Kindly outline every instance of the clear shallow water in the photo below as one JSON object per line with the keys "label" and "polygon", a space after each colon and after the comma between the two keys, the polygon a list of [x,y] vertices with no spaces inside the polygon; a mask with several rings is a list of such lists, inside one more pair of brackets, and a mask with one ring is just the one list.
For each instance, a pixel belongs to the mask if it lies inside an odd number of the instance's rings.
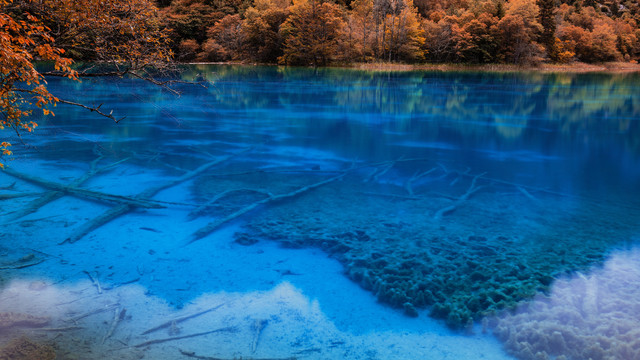
{"label": "clear shallow water", "polygon": [[[298,356],[302,358],[486,358],[544,356],[585,357],[575,348],[602,335],[595,325],[592,333],[578,333],[560,316],[548,320],[548,327],[531,330],[539,316],[513,318],[501,313],[545,294],[553,296],[556,282],[580,274],[589,280],[608,270],[596,270],[637,244],[640,207],[640,75],[592,74],[374,73],[333,69],[314,70],[261,67],[192,66],[184,74],[185,80],[202,76],[213,82],[208,88],[182,85],[183,96],[176,98],[140,81],[103,80],[78,83],[51,80],[51,90],[110,108],[126,118],[117,125],[79,109],[60,107],[53,118],[41,119],[37,134],[26,138],[30,148],[16,148],[11,169],[67,185],[85,174],[95,159],[97,168],[124,161],[86,179],[81,188],[151,200],[163,209],[132,208],[86,232],[83,226],[115,206],[112,202],[88,201],[86,196],[64,196],[23,217],[19,212],[41,196],[42,187],[3,173],[2,184],[17,184],[3,193],[39,193],[29,197],[4,200],[3,277],[8,298],[35,297],[9,281],[44,282],[47,289],[57,289],[79,307],[47,312],[67,305],[39,305],[38,310],[59,322],[93,308],[85,299],[122,304],[131,315],[104,341],[107,325],[93,332],[63,333],[66,344],[83,337],[100,349],[87,347],[98,354],[118,340],[126,357],[138,351],[158,359],[158,351],[174,359],[180,349],[208,356]],[[153,338],[139,334],[153,323],[228,301],[225,294],[236,299],[211,322],[239,328],[234,335],[205,335],[148,346],[133,346]],[[603,356],[637,356],[630,331],[619,330],[620,338],[609,335],[608,341],[626,345],[630,349],[602,345]],[[574,318],[589,319],[601,310],[589,290]],[[212,328],[184,323],[181,335],[208,331]],[[267,320],[255,350],[255,321]],[[91,321],[112,323],[113,314],[90,315]],[[640,311],[627,311],[624,320],[637,323]],[[503,344],[481,331],[483,317],[487,333],[495,329]],[[182,182],[169,183],[196,169],[203,170]],[[99,294],[91,279],[96,279],[108,289]],[[554,340],[541,345],[532,340],[546,336]],[[243,314],[252,302],[263,304]],[[88,351],[68,345],[70,353]],[[624,266],[637,270],[632,260]],[[639,286],[630,276],[629,287]],[[468,334],[475,320],[475,335]],[[35,311],[18,307],[5,310]]]}

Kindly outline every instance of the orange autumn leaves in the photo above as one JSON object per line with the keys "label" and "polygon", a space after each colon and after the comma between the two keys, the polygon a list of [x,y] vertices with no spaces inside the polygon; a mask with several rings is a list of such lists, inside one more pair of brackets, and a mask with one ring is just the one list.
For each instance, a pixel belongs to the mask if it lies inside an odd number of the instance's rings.
{"label": "orange autumn leaves", "polygon": [[[247,0],[248,7],[237,6],[230,0],[223,2],[235,5],[216,8],[216,3],[207,5],[207,1],[176,0],[164,12],[167,16],[167,26],[175,30],[177,49],[180,59],[187,61],[212,61],[245,60],[292,65],[309,65],[320,66],[336,62],[383,60],[388,61],[425,61],[424,34],[419,13],[411,0],[355,0],[351,2],[326,0]],[[191,28],[186,24],[199,24],[198,28]],[[194,11],[200,8],[207,11]]]}
{"label": "orange autumn leaves", "polygon": [[249,61],[302,65],[344,64],[355,62],[392,61],[408,62],[501,63],[529,64],[544,61],[564,63],[576,60],[584,62],[619,61],[640,61],[640,3],[636,0],[350,0],[222,0],[213,2],[206,0],[173,0],[164,2],[165,25],[173,30],[178,58],[187,61]]}
{"label": "orange autumn leaves", "polygon": [[[32,132],[37,126],[36,122],[24,120],[36,109],[42,109],[44,115],[55,115],[50,108],[58,103],[81,105],[75,102],[62,99],[49,92],[45,77],[50,76],[63,77],[76,80],[83,76],[96,76],[91,70],[95,64],[101,64],[107,75],[122,76],[129,74],[142,78],[153,68],[170,63],[173,54],[168,45],[168,37],[161,31],[156,8],[151,0],[0,0],[0,129],[11,129],[19,136],[23,131]],[[0,156],[12,154],[7,148],[12,145],[5,140],[0,148]],[[84,66],[74,64],[73,59],[92,62]],[[34,66],[38,62],[46,62],[41,68]],[[46,72],[39,69],[49,68]]]}
{"label": "orange autumn leaves", "polygon": [[283,46],[284,54],[278,58],[282,62],[288,64],[294,64],[322,66],[327,64],[332,54],[336,52],[338,45],[339,33],[342,23],[340,8],[335,3],[312,0],[295,0],[289,8],[289,17],[281,24],[280,29],[284,42]]}
{"label": "orange autumn leaves", "polygon": [[[49,111],[46,107],[57,102],[57,98],[47,91],[45,78],[34,68],[34,61],[47,61],[52,62],[57,70],[65,73],[67,77],[75,78],[75,71],[69,67],[73,61],[63,56],[64,50],[52,46],[54,41],[50,34],[50,30],[31,14],[21,12],[19,7],[10,0],[1,0],[0,6],[0,70],[0,129],[11,128],[18,134],[22,131],[30,132],[38,126],[35,122],[23,120],[31,113],[33,106],[43,109],[46,115]],[[1,155],[12,155],[8,148],[12,144],[4,140],[0,145]],[[1,167],[5,166],[0,162]]]}
{"label": "orange autumn leaves", "polygon": [[[12,153],[9,149],[8,151],[8,147],[9,147],[12,145],[8,142],[1,142],[0,145],[0,150],[3,156],[4,155],[11,155]],[[0,163],[0,168],[4,168],[4,164]]]}
{"label": "orange autumn leaves", "polygon": [[111,0],[107,1],[89,0],[44,0],[37,4],[31,3],[30,8],[34,11],[46,14],[48,21],[56,24],[56,42],[58,46],[67,50],[72,58],[98,62],[105,62],[128,67],[137,64],[156,64],[169,61],[173,54],[168,48],[168,36],[160,30],[160,23],[156,7],[152,0]]}

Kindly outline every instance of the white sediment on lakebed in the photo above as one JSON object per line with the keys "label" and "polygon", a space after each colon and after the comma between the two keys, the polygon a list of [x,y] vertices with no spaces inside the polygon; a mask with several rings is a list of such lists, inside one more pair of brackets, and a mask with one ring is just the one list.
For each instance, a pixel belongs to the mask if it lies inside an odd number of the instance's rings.
{"label": "white sediment on lakebed", "polygon": [[[1,293],[3,311],[28,312],[34,315],[51,317],[50,325],[42,329],[12,329],[11,334],[25,333],[34,340],[55,341],[59,358],[76,359],[173,359],[182,357],[181,352],[220,358],[277,358],[332,359],[450,359],[507,359],[490,338],[463,336],[448,333],[444,330],[418,328],[370,330],[361,334],[339,330],[323,311],[319,301],[310,299],[290,283],[285,282],[268,291],[205,294],[180,310],[170,307],[162,299],[145,295],[145,289],[137,285],[127,285],[98,294],[90,282],[82,281],[72,286],[51,285],[35,291],[27,281],[15,281]],[[212,311],[171,325],[145,335],[140,334],[170,320],[194,314],[213,307]],[[105,339],[112,326],[115,312],[125,308],[126,314],[109,337]],[[267,321],[258,338],[254,324],[258,321]],[[364,307],[360,312],[370,311],[372,316],[390,316]],[[107,309],[74,321],[73,319],[101,309]],[[200,336],[188,337],[218,329],[222,331]],[[166,341],[161,340],[182,336],[188,338]],[[76,326],[80,328],[68,330],[64,328]],[[389,319],[397,325],[398,319]]]}
{"label": "white sediment on lakebed", "polygon": [[[14,329],[13,335],[22,332],[37,340],[54,339],[63,359],[136,359],[142,357],[152,359],[173,359],[181,357],[180,350],[206,356],[223,358],[246,357],[264,358],[293,357],[308,359],[420,359],[427,357],[434,359],[475,359],[479,358],[506,359],[499,343],[489,336],[480,335],[468,336],[450,332],[441,324],[423,315],[418,319],[408,318],[398,311],[377,303],[372,295],[351,282],[341,274],[341,266],[319,251],[282,249],[271,243],[258,243],[254,248],[209,246],[211,252],[221,252],[228,262],[215,265],[223,275],[215,280],[219,291],[207,293],[184,303],[182,309],[177,309],[165,300],[149,293],[163,291],[157,287],[183,287],[188,280],[198,281],[198,274],[191,271],[170,276],[168,272],[151,279],[141,280],[137,283],[152,282],[151,291],[142,285],[131,284],[114,287],[113,280],[101,279],[102,294],[86,275],[56,273],[56,258],[46,261],[49,278],[31,276],[11,283],[0,294],[1,312],[17,312],[52,318],[47,328],[82,327],[71,331],[43,331],[35,329]],[[172,332],[169,327],[141,336],[144,331],[173,319],[187,316],[219,305],[223,306],[206,314],[175,324],[180,332]],[[138,347],[134,346],[153,340],[200,333],[228,327],[234,330]],[[126,314],[111,336],[101,343],[111,327],[116,309],[126,309]],[[258,320],[267,320],[255,352],[251,351],[255,335],[253,324]],[[108,253],[88,255],[95,264],[116,262]],[[225,287],[236,288],[254,285],[268,290],[224,291]],[[77,317],[104,308],[109,309],[72,322]],[[274,266],[263,269],[265,259]],[[191,261],[207,261],[205,256]],[[57,280],[68,276],[76,280]],[[248,268],[253,263],[258,267]]]}
{"label": "white sediment on lakebed", "polygon": [[[0,312],[26,313],[51,319],[45,328],[14,327],[5,331],[3,341],[22,333],[35,340],[55,342],[59,359],[165,359],[188,358],[179,351],[197,355],[222,358],[376,359],[510,359],[491,335],[465,335],[448,330],[443,324],[423,314],[417,319],[406,317],[402,312],[377,302],[374,296],[344,276],[342,266],[318,249],[285,249],[272,242],[261,241],[248,248],[233,242],[233,233],[239,228],[235,224],[222,229],[206,239],[185,247],[181,242],[196,226],[197,221],[186,223],[186,210],[166,209],[130,213],[110,222],[74,244],[57,245],[62,235],[58,229],[75,226],[74,222],[104,211],[105,207],[69,197],[64,197],[17,222],[6,225],[1,237],[5,263],[11,263],[30,254],[45,261],[35,266],[3,271],[2,277],[8,280],[0,293]],[[145,331],[171,320],[191,315],[222,304],[214,310],[144,335]],[[161,194],[163,200],[178,201],[187,191],[179,186]],[[151,341],[203,333],[219,329],[223,331],[155,343]],[[108,181],[90,184],[95,188],[114,187],[113,178]],[[256,341],[256,321],[267,320]],[[88,274],[100,283],[100,293]],[[114,327],[114,319],[122,316]]]}
{"label": "white sediment on lakebed", "polygon": [[[210,92],[188,90],[179,98],[165,97],[141,84],[94,81],[71,85],[52,80],[51,91],[114,103],[127,120],[116,126],[98,121],[79,108],[61,108],[41,123],[30,147],[15,148],[15,161],[6,157],[7,164],[19,172],[91,191],[94,200],[65,195],[28,216],[25,206],[45,190],[0,171],[0,227],[0,323],[16,325],[0,331],[0,344],[21,332],[39,341],[54,340],[60,358],[99,359],[253,358],[374,359],[503,359],[502,346],[520,359],[567,357],[590,359],[616,348],[622,360],[640,352],[635,298],[627,289],[637,282],[637,261],[612,273],[597,271],[613,248],[638,243],[638,169],[634,141],[631,79],[600,77],[543,77],[467,74],[380,74],[271,69],[200,68],[196,71],[220,71]],[[465,335],[447,330],[442,323],[461,329],[480,317],[520,305],[517,313],[486,322],[504,342],[500,344],[490,335]],[[212,223],[216,231],[187,246],[188,236]],[[226,157],[200,177],[181,177]],[[119,194],[141,202],[134,208],[115,200]],[[264,202],[272,194],[300,194],[304,196]],[[203,217],[190,220],[189,210],[204,206]],[[584,274],[564,282],[562,274]],[[152,210],[143,204],[168,206]],[[326,184],[310,192],[308,185]],[[106,171],[93,171],[117,163]]]}

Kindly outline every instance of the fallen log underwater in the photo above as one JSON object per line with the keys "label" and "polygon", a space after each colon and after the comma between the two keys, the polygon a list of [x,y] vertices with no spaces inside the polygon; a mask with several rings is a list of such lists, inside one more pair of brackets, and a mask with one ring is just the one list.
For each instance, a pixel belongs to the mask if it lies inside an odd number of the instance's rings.
{"label": "fallen log underwater", "polygon": [[[35,199],[19,210],[12,214],[8,221],[16,220],[35,212],[45,205],[58,199],[64,196],[65,192],[55,189],[39,195],[39,198]],[[81,177],[72,182],[71,186],[78,187],[97,174],[114,168],[118,165],[128,160],[130,158],[126,158],[100,168],[97,168],[97,164],[105,157],[99,153],[99,156],[91,162],[89,170]],[[21,174],[23,177],[27,175]]]}
{"label": "fallen log underwater", "polygon": [[66,185],[43,179],[36,176],[24,174],[9,168],[3,170],[6,174],[54,191],[66,194],[69,194],[86,199],[125,204],[137,207],[146,208],[164,208],[164,206],[147,199],[122,195],[116,195],[82,188],[72,185]]}
{"label": "fallen log underwater", "polygon": [[[110,209],[84,224],[63,241],[59,244],[70,243],[74,243],[82,238],[92,231],[100,227],[137,207],[134,203],[122,203],[119,205]],[[147,199],[151,198],[161,191],[179,184],[195,177],[214,166],[224,162],[240,154],[250,151],[253,147],[249,147],[234,153],[216,159],[165,183],[145,190],[132,198],[135,199]]]}
{"label": "fallen log underwater", "polygon": [[[236,152],[219,157],[160,185],[152,187],[132,196],[111,194],[79,187],[96,174],[112,169],[130,158],[120,160],[100,168],[96,165],[104,158],[101,154],[92,162],[89,170],[82,176],[67,185],[26,174],[7,168],[3,173],[50,190],[10,215],[10,219],[18,219],[34,212],[43,206],[65,195],[70,195],[85,199],[116,204],[116,205],[77,227],[68,237],[58,244],[74,243],[96,229],[121,216],[137,208],[150,209],[165,208],[170,205],[188,205],[196,208],[188,215],[192,218],[200,215],[213,206],[222,198],[234,192],[250,192],[263,194],[264,198],[249,204],[224,217],[212,221],[193,233],[186,241],[187,245],[205,237],[223,225],[240,217],[263,205],[294,197],[308,191],[340,179],[350,172],[373,167],[375,171],[365,178],[364,182],[375,181],[388,173],[397,163],[429,161],[425,158],[405,158],[369,163],[352,164],[349,169],[332,171],[334,176],[283,194],[273,194],[269,191],[247,188],[226,190],[215,196],[204,204],[182,204],[165,202],[152,199],[159,192],[194,178],[212,167],[251,150],[256,147],[248,147]],[[573,196],[571,195],[486,177],[484,173],[477,175],[469,174],[470,169],[465,172],[450,171],[439,164],[445,174],[457,173],[458,177],[472,177],[471,185],[464,195],[452,198],[453,203],[436,211],[432,218],[436,221],[453,212],[479,190],[486,186],[476,186],[476,182],[481,179],[490,183],[513,186],[530,199],[535,199],[529,191],[533,191],[551,194],[558,196]],[[407,199],[418,200],[423,199],[414,194],[414,183],[436,171],[438,167],[422,172],[417,172],[404,183],[404,188],[409,195]],[[26,193],[9,197],[36,195],[33,193]],[[379,194],[383,196],[390,196],[386,194]],[[395,197],[401,198],[396,193]]]}
{"label": "fallen log underwater", "polygon": [[224,224],[233,220],[255,209],[261,205],[288,198],[294,197],[308,191],[330,183],[344,177],[351,169],[345,171],[338,175],[313,184],[302,187],[288,193],[276,195],[272,195],[264,199],[252,203],[223,218],[212,221],[192,234],[190,238],[187,241],[185,245],[188,245],[207,236]]}

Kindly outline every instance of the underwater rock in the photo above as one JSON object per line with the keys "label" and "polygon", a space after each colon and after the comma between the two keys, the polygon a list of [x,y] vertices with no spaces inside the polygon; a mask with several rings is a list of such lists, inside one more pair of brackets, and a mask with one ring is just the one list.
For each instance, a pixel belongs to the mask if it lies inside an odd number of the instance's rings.
{"label": "underwater rock", "polygon": [[451,311],[451,307],[447,304],[440,303],[436,303],[431,309],[429,315],[435,318],[439,318],[443,319],[446,318]]}
{"label": "underwater rock", "polygon": [[284,248],[297,249],[304,248],[305,246],[304,242],[300,240],[283,239],[280,241],[280,245]]}
{"label": "underwater rock", "polygon": [[259,241],[258,240],[257,238],[249,235],[249,234],[242,232],[238,232],[234,234],[234,242],[238,243],[238,244],[246,246],[250,246],[255,244]]}
{"label": "underwater rock", "polygon": [[332,255],[335,254],[341,254],[349,252],[351,249],[350,247],[344,244],[337,244],[327,249],[327,252]]}
{"label": "underwater rock", "polygon": [[406,302],[403,304],[404,312],[407,316],[414,317],[418,317],[419,315],[416,309],[413,304],[409,302]]}
{"label": "underwater rock", "polygon": [[0,360],[52,360],[56,359],[56,354],[54,348],[49,345],[38,344],[25,337],[21,337],[10,341],[9,343],[0,349]]}
{"label": "underwater rock", "polygon": [[362,278],[360,282],[361,287],[366,290],[370,291],[374,289],[374,283],[372,280],[371,276],[368,271],[365,270],[363,273]]}
{"label": "underwater rock", "polygon": [[36,258],[35,254],[31,253],[21,257],[18,261],[18,262],[23,263],[29,262],[35,259]]}
{"label": "underwater rock", "polygon": [[582,353],[582,358],[586,359],[597,360],[603,360],[605,356],[605,351],[598,345],[600,344],[592,344],[584,350],[583,355]]}
{"label": "underwater rock", "polygon": [[460,329],[468,327],[469,322],[473,320],[470,312],[463,308],[458,308],[454,311],[449,312],[446,318],[445,323],[450,327],[456,329]]}

